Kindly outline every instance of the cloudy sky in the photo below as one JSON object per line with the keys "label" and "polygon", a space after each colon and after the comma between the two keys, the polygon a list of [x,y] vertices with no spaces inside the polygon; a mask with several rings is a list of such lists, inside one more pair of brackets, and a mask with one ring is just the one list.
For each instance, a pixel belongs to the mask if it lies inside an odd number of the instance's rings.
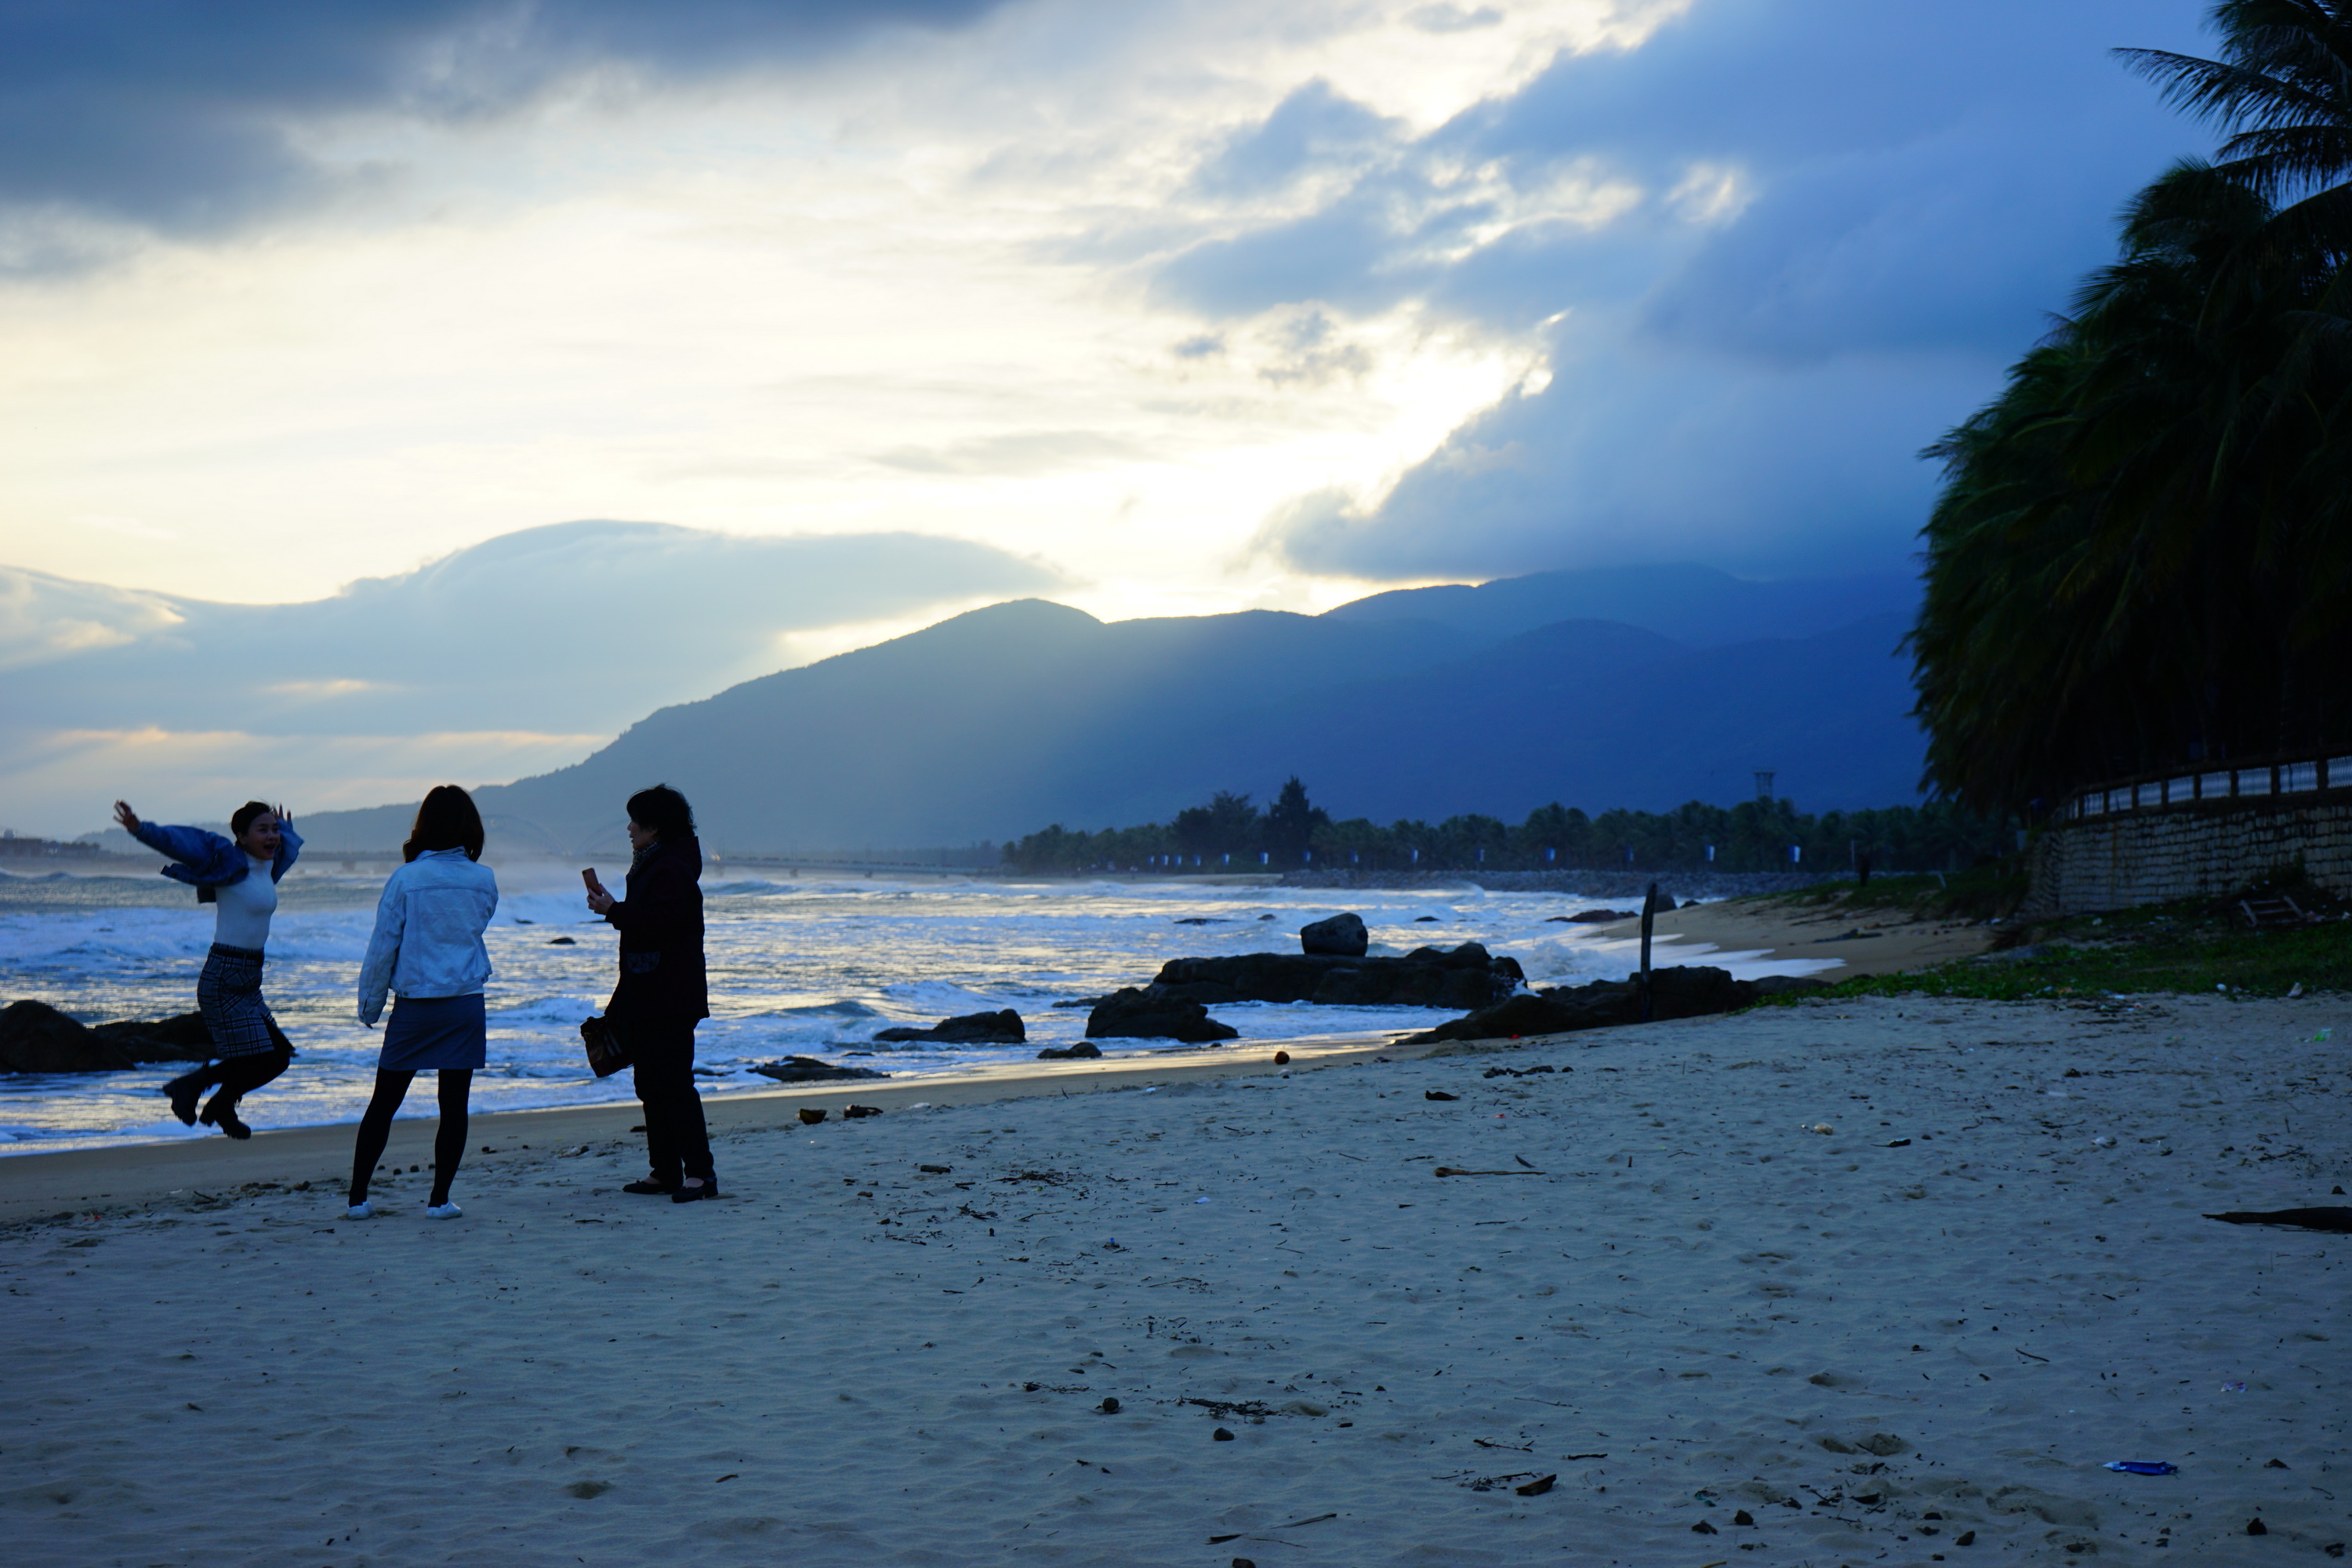
{"label": "cloudy sky", "polygon": [[1847,0],[538,0],[30,3],[0,10],[0,821],[21,831],[85,831],[129,789],[152,812],[219,816],[256,772],[309,806],[373,804],[443,776],[480,783],[567,762],[648,709],[1016,593],[1045,593],[1108,618],[1269,606],[1317,610],[1378,587],[1603,563],[1699,560],[1759,577],[1882,570],[1906,561],[1934,480],[1915,453],[1980,401],[2110,244],[2112,214],[2137,184],[2209,141],[2107,58],[2116,45],[2201,48],[2201,0],[1980,0],[1963,7]]}

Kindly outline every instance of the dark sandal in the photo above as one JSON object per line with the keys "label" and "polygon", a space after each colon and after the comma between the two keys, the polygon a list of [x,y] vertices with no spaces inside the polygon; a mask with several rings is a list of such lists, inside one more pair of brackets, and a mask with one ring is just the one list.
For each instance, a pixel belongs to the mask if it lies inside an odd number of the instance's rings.
{"label": "dark sandal", "polygon": [[648,1178],[625,1184],[621,1190],[625,1193],[651,1195],[674,1194],[681,1189],[677,1185],[658,1183]]}
{"label": "dark sandal", "polygon": [[715,1181],[705,1181],[698,1185],[691,1186],[682,1185],[671,1194],[671,1202],[676,1203],[685,1203],[717,1198],[719,1194]]}

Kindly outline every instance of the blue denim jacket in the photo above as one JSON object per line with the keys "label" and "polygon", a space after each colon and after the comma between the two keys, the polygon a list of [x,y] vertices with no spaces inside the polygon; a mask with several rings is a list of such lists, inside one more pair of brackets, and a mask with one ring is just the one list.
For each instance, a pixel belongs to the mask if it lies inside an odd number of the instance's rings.
{"label": "blue denim jacket", "polygon": [[389,989],[406,998],[444,998],[481,993],[492,971],[482,935],[499,902],[492,869],[474,863],[461,847],[425,851],[391,874],[381,897],[375,924],[358,982],[359,1016],[369,1026],[378,1022]]}
{"label": "blue denim jacket", "polygon": [[[200,901],[211,901],[213,889],[239,882],[249,873],[250,858],[230,839],[203,829],[142,821],[134,835],[142,842],[175,862],[162,868],[162,875],[198,888]],[[281,821],[281,847],[271,869],[273,882],[280,880],[298,859],[302,841],[289,821]]]}

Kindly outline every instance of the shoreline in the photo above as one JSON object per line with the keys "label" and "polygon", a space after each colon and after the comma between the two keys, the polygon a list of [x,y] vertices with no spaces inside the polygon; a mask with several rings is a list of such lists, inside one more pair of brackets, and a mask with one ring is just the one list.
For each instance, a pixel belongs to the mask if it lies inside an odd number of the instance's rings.
{"label": "shoreline", "polygon": [[[706,1097],[702,1102],[711,1135],[797,1126],[802,1107],[823,1109],[835,1121],[848,1104],[872,1105],[887,1113],[916,1107],[976,1106],[1004,1100],[1080,1095],[1419,1057],[1430,1047],[1397,1047],[1385,1034],[1292,1042],[1248,1042],[1244,1049],[1109,1059],[1002,1064],[919,1079],[814,1084]],[[340,1193],[348,1175],[356,1121],[259,1131],[244,1142],[219,1135],[0,1155],[0,1226],[124,1206],[140,1207],[203,1190],[305,1182]],[[470,1151],[461,1170],[461,1184],[526,1152],[541,1155],[572,1145],[630,1138],[644,1111],[634,1099],[591,1106],[552,1107],[473,1112],[468,1120]],[[384,1159],[385,1165],[429,1161],[436,1116],[396,1117]],[[1273,1062],[1276,1050],[1290,1054],[1288,1068]]]}

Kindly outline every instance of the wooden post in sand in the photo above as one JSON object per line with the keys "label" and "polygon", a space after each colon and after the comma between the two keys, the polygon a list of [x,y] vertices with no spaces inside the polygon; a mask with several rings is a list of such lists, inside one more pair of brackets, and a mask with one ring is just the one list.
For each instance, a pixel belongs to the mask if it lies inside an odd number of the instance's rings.
{"label": "wooden post in sand", "polygon": [[1652,1020],[1651,953],[1654,921],[1658,900],[1658,883],[1649,884],[1642,912],[1639,984],[1640,1016],[1642,1022],[1646,1023]]}

